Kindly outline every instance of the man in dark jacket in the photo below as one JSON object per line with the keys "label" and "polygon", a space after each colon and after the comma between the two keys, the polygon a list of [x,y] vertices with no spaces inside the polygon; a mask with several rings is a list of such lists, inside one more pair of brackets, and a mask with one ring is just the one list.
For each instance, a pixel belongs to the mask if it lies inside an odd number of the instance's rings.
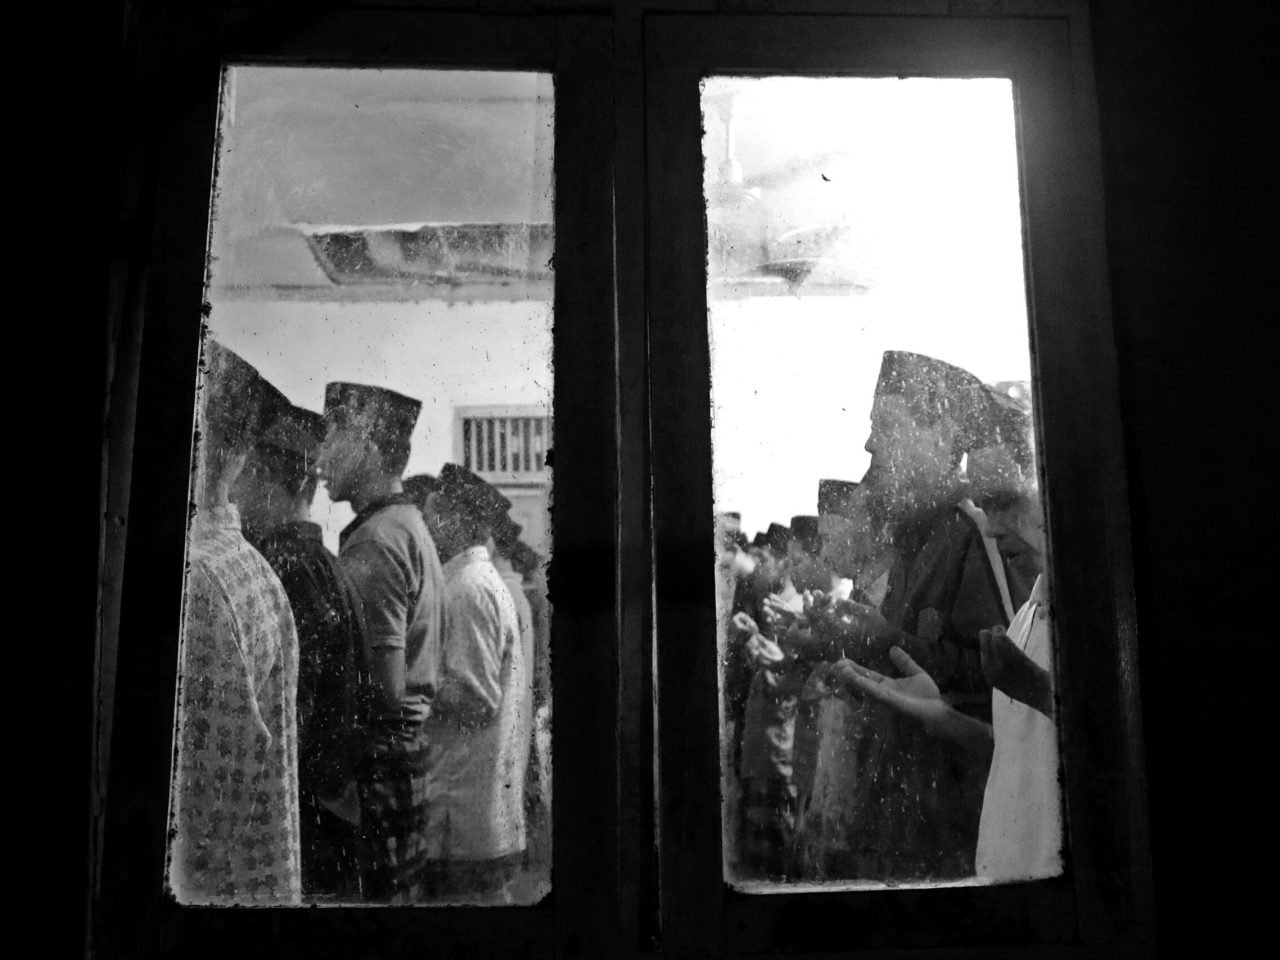
{"label": "man in dark jacket", "polygon": [[[825,659],[847,657],[885,673],[894,673],[888,650],[899,646],[935,678],[950,702],[989,723],[991,693],[980,664],[979,632],[994,625],[1009,625],[997,579],[976,521],[958,505],[965,495],[961,467],[965,454],[998,439],[1000,421],[987,388],[968,371],[923,355],[892,351],[885,353],[874,399],[867,450],[873,457],[863,482],[875,523],[886,527],[897,555],[880,611],[846,600],[792,622],[793,648],[822,648]],[[971,876],[986,772],[956,745],[933,738],[886,706],[875,703],[850,761],[858,766],[856,797],[850,798],[852,828],[839,854],[826,864],[827,876],[897,881]],[[1015,609],[1026,599],[1025,592],[1012,598]],[[1006,577],[1012,590],[1019,580]]]}
{"label": "man in dark jacket", "polygon": [[360,752],[357,710],[358,674],[363,648],[359,606],[353,587],[337,558],[323,544],[320,526],[309,519],[317,484],[316,457],[325,432],[323,416],[291,405],[257,440],[235,492],[247,539],[261,552],[281,580],[293,611],[299,638],[299,667],[297,701],[303,895],[308,898],[355,898],[359,896],[358,805],[355,774]]}

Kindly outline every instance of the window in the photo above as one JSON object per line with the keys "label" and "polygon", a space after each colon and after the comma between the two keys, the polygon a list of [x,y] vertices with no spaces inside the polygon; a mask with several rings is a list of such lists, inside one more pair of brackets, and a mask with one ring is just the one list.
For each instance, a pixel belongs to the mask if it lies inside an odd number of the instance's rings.
{"label": "window", "polygon": [[[551,74],[520,71],[406,70],[229,65],[223,85],[209,280],[183,610],[168,882],[180,904],[287,906],[314,902],[533,903],[549,891],[551,778],[550,615],[542,572],[550,550],[547,417],[509,416],[546,408],[551,395],[553,96]],[[463,421],[464,434],[477,424],[475,456],[452,457],[453,413],[460,401],[491,396],[542,403]]]}
{"label": "window", "polygon": [[[1082,335],[1098,308],[1076,261],[1094,225],[1078,199],[1091,188],[1077,154],[1070,54],[1065,24],[1051,20],[1007,21],[750,17],[696,18],[652,17],[646,33],[649,221],[649,299],[653,431],[654,519],[662,929],[667,949],[692,952],[825,951],[960,944],[1070,943],[1088,929],[1125,929],[1140,906],[1133,889],[1102,906],[1088,876],[1125,874],[1143,856],[1137,846],[1101,839],[1094,819],[1130,824],[1131,801],[1089,790],[1093,710],[1103,702],[1117,733],[1126,714],[1123,618],[1108,584],[1117,571],[1095,558],[1113,556],[1109,525],[1125,523],[1110,511],[1120,495],[1102,492],[1113,480],[1092,466],[1112,462],[1119,443],[1113,420],[1104,439],[1091,431],[1108,419],[1094,404],[1113,401],[1081,387],[1080,369],[1114,369],[1104,343]],[[720,811],[721,770],[713,509],[747,510],[744,504],[716,504],[712,452],[712,359],[707,320],[730,287],[723,274],[777,284],[764,267],[782,266],[766,242],[757,250],[723,248],[726,225],[706,203],[704,139],[715,135],[715,125],[704,121],[703,98],[720,77],[1007,77],[1016,100],[1033,383],[1036,388],[1054,590],[1054,627],[1064,729],[1067,857],[1063,876],[1008,886],[748,891],[726,887]],[[824,263],[827,285],[864,286],[866,270]],[[772,297],[760,310],[778,319],[796,311],[795,295]],[[785,448],[781,439],[760,455],[761,469],[779,474]],[[742,203],[730,228],[750,237],[751,203]],[[1095,684],[1103,676],[1108,691],[1098,699]],[[853,292],[849,309],[866,299]],[[745,315],[742,300],[726,302]],[[865,433],[848,441],[855,450]]]}
{"label": "window", "polygon": [[502,406],[490,408],[459,407],[457,413],[460,429],[456,433],[460,453],[455,458],[469,469],[477,471],[487,480],[514,483],[541,483],[547,480],[546,450],[551,449],[551,418],[540,408]]}
{"label": "window", "polygon": [[[132,473],[119,623],[106,627],[103,660],[110,750],[94,935],[104,955],[181,955],[216,937],[220,950],[250,950],[271,937],[300,952],[436,950],[500,956],[730,955],[943,946],[1052,945],[1073,956],[1088,944],[1140,944],[1146,880],[1136,692],[1132,690],[1128,538],[1112,354],[1103,283],[1081,7],[1067,3],[1036,16],[877,17],[874,3],[811,4],[824,15],[674,14],[655,3],[616,3],[615,17],[563,15],[532,4],[525,15],[372,9],[359,4],[313,16],[259,15],[244,7],[189,5],[135,50],[142,80],[131,103],[154,180],[153,235],[127,310],[143,327],[133,439],[109,467]],[[182,580],[188,470],[219,78],[226,63],[538,71],[554,75],[556,130],[554,280],[554,304],[553,680],[557,701],[553,895],[534,906],[230,911],[183,908],[164,895],[165,808]],[[1052,547],[1066,782],[1066,874],[1020,886],[749,894],[724,885],[713,557],[711,423],[700,83],[709,76],[995,77],[1010,80],[1017,106],[1033,367]],[[342,290],[434,283],[444,264],[492,273],[499,250],[536,269],[543,229],[467,231],[415,221],[387,221],[372,235],[340,222],[312,222],[304,240],[325,281]],[[448,443],[462,443],[467,414],[453,409]]]}

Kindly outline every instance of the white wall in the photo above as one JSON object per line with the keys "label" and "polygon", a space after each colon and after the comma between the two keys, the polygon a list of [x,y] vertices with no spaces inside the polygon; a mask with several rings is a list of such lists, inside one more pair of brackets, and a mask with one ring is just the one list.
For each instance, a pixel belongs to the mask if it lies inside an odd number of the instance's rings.
{"label": "white wall", "polygon": [[[873,284],[865,294],[729,299],[712,301],[714,483],[717,510],[740,510],[746,533],[815,509],[819,478],[860,480],[870,459],[864,451],[872,394],[884,350],[921,352],[967,369],[986,382],[1029,379],[1028,327],[1012,84],[1005,79],[785,78],[719,77],[704,82],[704,104],[712,121],[732,97],[736,155],[751,179],[772,172],[781,182],[764,193],[759,214],[775,236],[792,227],[842,225],[849,230],[848,246],[823,255],[849,256]],[[717,171],[726,149],[724,124],[709,121],[704,146],[708,171]]]}
{"label": "white wall", "polygon": [[717,511],[741,511],[743,529],[748,535],[774,521],[786,524],[793,515],[815,513],[819,478],[860,480],[871,458],[863,449],[868,433],[872,396],[884,350],[920,352],[963,367],[986,382],[1029,379],[1030,366],[1026,312],[1020,297],[1004,297],[1002,305],[989,297],[934,297],[926,292],[898,296],[879,287],[864,295],[753,298],[715,302],[711,309],[713,483]]}
{"label": "white wall", "polygon": [[[229,300],[214,303],[210,323],[213,336],[240,354],[298,406],[322,412],[325,383],[339,380],[376,384],[422,400],[423,408],[413,439],[407,474],[437,473],[442,464],[453,459],[454,407],[467,405],[510,404],[551,405],[551,306],[532,302],[447,303],[435,300],[413,303],[361,303]],[[325,528],[326,543],[336,551],[338,531],[353,517],[348,504],[331,504],[321,484],[312,515]]]}

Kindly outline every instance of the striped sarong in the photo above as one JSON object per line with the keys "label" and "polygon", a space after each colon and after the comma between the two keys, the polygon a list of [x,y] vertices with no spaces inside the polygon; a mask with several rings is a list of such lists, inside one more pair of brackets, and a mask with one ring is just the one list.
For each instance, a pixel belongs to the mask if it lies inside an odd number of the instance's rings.
{"label": "striped sarong", "polygon": [[428,895],[423,883],[422,873],[426,860],[425,831],[427,819],[427,799],[428,752],[420,723],[381,724],[366,737],[366,748],[357,772],[361,809],[362,883],[365,900],[398,904],[423,902]]}

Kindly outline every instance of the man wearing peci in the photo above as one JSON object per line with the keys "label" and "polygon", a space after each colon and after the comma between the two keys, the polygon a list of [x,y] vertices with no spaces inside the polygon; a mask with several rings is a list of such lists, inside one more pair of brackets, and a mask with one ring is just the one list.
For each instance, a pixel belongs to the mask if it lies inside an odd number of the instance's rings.
{"label": "man wearing peci", "polygon": [[229,496],[247,460],[254,436],[274,419],[287,401],[238,355],[211,339],[204,350],[205,368],[200,400],[195,509],[189,533],[177,711],[176,764],[170,800],[172,839],[168,865],[168,882],[180,903],[197,905],[298,904],[301,895],[296,698],[299,641],[288,599],[276,573],[242,535],[240,514]]}
{"label": "man wearing peci", "polygon": [[360,897],[358,839],[359,806],[354,774],[360,755],[357,707],[363,641],[358,598],[338,559],[323,545],[321,527],[309,519],[317,484],[316,457],[325,432],[323,416],[289,404],[272,426],[259,434],[235,492],[247,539],[261,552],[281,580],[293,611],[299,638],[299,665],[297,706],[303,895],[308,898],[356,898]]}
{"label": "man wearing peci", "polygon": [[359,599],[364,628],[364,667],[369,679],[366,738],[358,773],[362,846],[367,860],[362,875],[365,899],[396,903],[418,903],[427,896],[421,880],[426,848],[428,754],[424,728],[436,692],[443,621],[443,578],[437,552],[417,505],[402,490],[401,477],[409,457],[411,436],[422,404],[418,401],[379,386],[337,382],[325,386],[326,436],[318,462],[333,502],[350,502],[357,515],[341,533],[339,557]]}
{"label": "man wearing peci", "polygon": [[521,629],[513,596],[491,561],[487,544],[498,518],[505,515],[511,503],[486,482],[461,466],[446,463],[440,473],[438,490],[429,496],[426,515],[445,562],[446,620],[436,705],[430,722],[430,874],[440,895],[506,900],[524,858],[527,841],[524,788],[531,739],[533,703],[533,631]]}

